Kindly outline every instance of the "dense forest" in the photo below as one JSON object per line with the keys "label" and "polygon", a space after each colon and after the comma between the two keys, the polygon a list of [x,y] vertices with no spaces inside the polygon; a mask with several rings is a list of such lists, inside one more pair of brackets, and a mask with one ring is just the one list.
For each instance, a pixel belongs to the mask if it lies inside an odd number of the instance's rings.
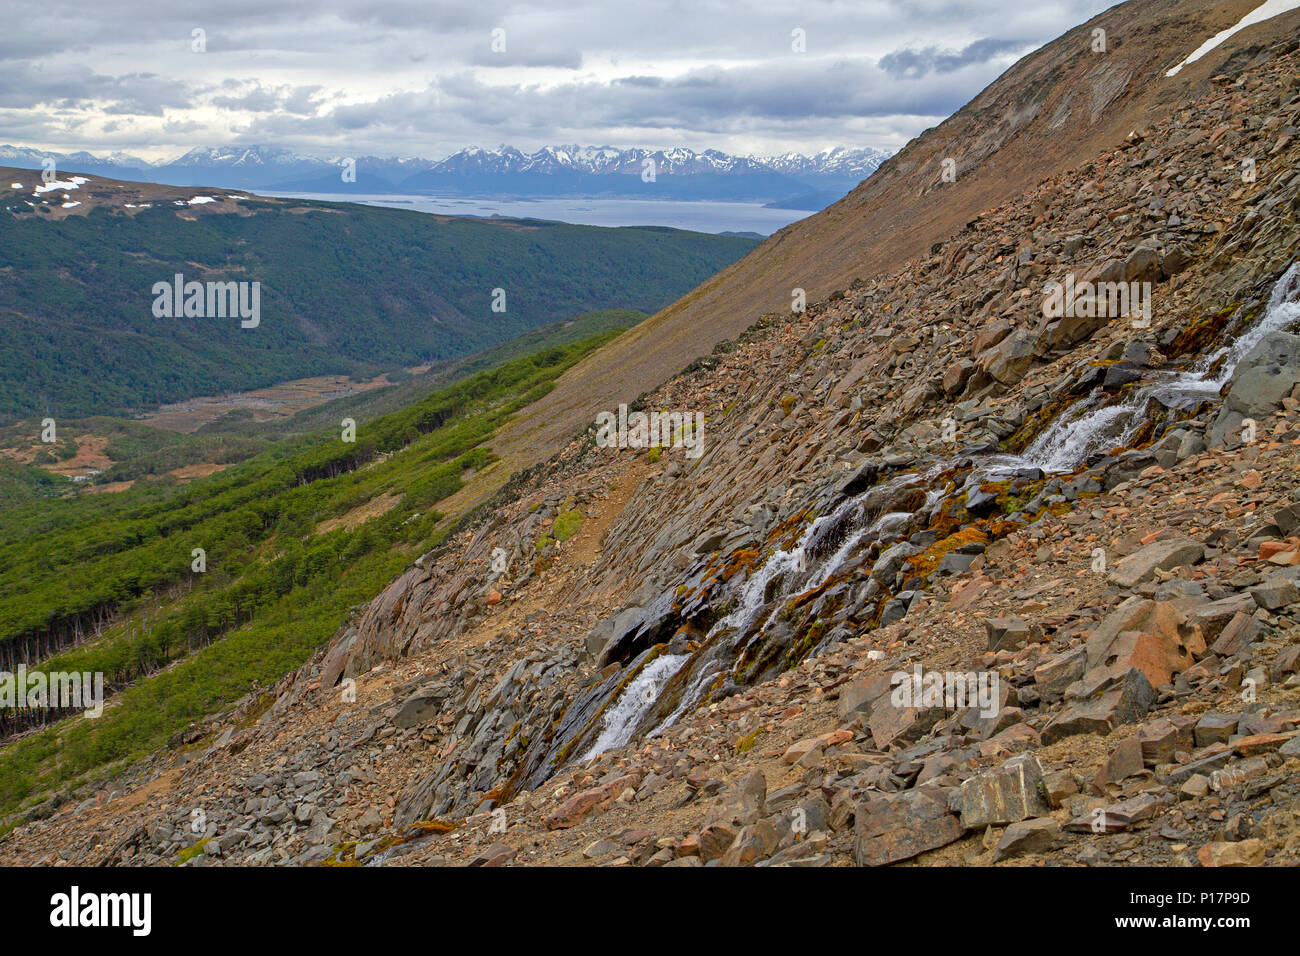
{"label": "dense forest", "polygon": [[[98,720],[72,720],[17,739],[0,751],[0,809],[108,762],[150,752],[191,721],[239,698],[259,681],[266,685],[302,661],[338,629],[350,608],[372,598],[388,580],[446,533],[435,505],[461,487],[466,472],[491,467],[494,459],[482,444],[513,412],[546,393],[560,373],[617,333],[611,331],[583,341],[544,349],[446,387],[407,408],[358,425],[354,442],[343,442],[339,430],[284,441],[223,472],[185,485],[145,480],[126,492],[34,502],[0,511],[0,670],[39,660],[44,671],[102,672],[117,703]],[[59,715],[0,712],[0,738]],[[195,548],[203,549],[203,570],[195,571]],[[361,521],[357,509],[384,504]]]}
{"label": "dense forest", "polygon": [[[133,212],[95,207],[87,215],[53,219],[0,213],[0,421],[37,415],[62,418],[112,414],[200,395],[244,390],[323,373],[371,374],[390,368],[459,359],[545,325],[589,310],[622,307],[653,313],[754,248],[754,240],[652,227],[603,228],[528,220],[447,219],[409,211],[333,203],[288,202],[244,199],[242,213],[187,213],[169,205]],[[239,318],[162,318],[154,316],[154,285],[178,274],[188,282],[259,282],[261,319],[255,328],[242,328]]]}

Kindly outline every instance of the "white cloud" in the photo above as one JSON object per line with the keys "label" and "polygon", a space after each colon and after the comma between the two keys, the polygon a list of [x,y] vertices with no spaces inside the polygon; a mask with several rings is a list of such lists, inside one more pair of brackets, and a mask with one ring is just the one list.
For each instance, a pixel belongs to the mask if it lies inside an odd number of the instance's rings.
{"label": "white cloud", "polygon": [[[1034,6],[981,0],[818,0],[787,6],[755,0],[653,0],[612,6],[602,0],[551,3],[478,0],[474,3],[430,4],[425,0],[227,0],[195,4],[189,10],[138,0],[98,6],[51,0],[25,10],[0,39],[0,141],[58,150],[127,151],[155,159],[174,156],[197,144],[261,143],[320,153],[441,156],[467,145],[513,144],[526,149],[558,141],[725,149],[732,152],[807,151],[838,144],[895,148],[967,101],[1024,51],[1044,43],[1107,7],[1107,0],[1052,0]],[[805,31],[808,52],[791,51],[793,29]],[[207,52],[191,52],[193,31],[202,29]],[[505,52],[491,51],[495,28],[504,29]]]}

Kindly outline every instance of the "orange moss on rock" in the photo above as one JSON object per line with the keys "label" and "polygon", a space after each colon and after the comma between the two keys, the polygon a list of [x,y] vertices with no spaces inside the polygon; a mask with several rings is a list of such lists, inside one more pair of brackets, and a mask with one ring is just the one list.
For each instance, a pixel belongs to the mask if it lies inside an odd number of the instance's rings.
{"label": "orange moss on rock", "polygon": [[990,541],[990,536],[974,524],[955,532],[938,541],[927,549],[905,559],[904,564],[908,573],[905,577],[915,574],[924,578],[932,574],[946,554],[964,545],[978,543],[987,545]]}

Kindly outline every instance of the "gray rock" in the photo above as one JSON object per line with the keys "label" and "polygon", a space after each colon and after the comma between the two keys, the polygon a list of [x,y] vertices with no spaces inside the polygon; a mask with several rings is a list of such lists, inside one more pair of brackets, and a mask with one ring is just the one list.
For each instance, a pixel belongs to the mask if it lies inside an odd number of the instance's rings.
{"label": "gray rock", "polygon": [[986,618],[985,623],[987,639],[987,647],[988,651],[1013,650],[1024,646],[1032,636],[1032,629],[1024,619],[1018,617]]}
{"label": "gray rock", "polygon": [[978,366],[999,383],[1006,386],[1015,385],[1028,372],[1034,361],[1035,338],[1034,334],[1025,329],[1017,329],[996,345],[982,353],[977,360]]}
{"label": "gray rock", "polygon": [[1185,537],[1177,537],[1152,543],[1117,562],[1108,576],[1108,581],[1118,587],[1131,588],[1153,576],[1156,570],[1169,570],[1176,567],[1191,565],[1203,559],[1205,551],[1200,543]]}
{"label": "gray rock", "polygon": [[1280,575],[1272,575],[1262,583],[1248,590],[1258,605],[1268,611],[1273,611],[1283,608],[1300,601],[1300,590],[1297,586],[1295,581]]}
{"label": "gray rock", "polygon": [[444,702],[450,694],[450,689],[441,683],[418,690],[406,699],[393,719],[393,724],[399,728],[406,729],[421,726],[435,719],[442,710]]}
{"label": "gray rock", "polygon": [[1273,521],[1278,527],[1283,537],[1290,537],[1300,526],[1300,502],[1280,509],[1273,515]]}
{"label": "gray rock", "polygon": [[1300,382],[1300,336],[1278,331],[1266,336],[1244,356],[1231,377],[1229,390],[1209,431],[1210,446],[1232,443],[1245,418],[1259,419],[1271,414]]}
{"label": "gray rock", "polygon": [[1087,668],[1087,651],[1083,648],[1076,648],[1056,655],[1037,667],[1034,672],[1035,684],[1043,701],[1052,702],[1060,700],[1064,695],[1066,688],[1083,676]]}
{"label": "gray rock", "polygon": [[1194,736],[1195,744],[1199,749],[1218,743],[1227,743],[1236,732],[1240,720],[1239,715],[1208,712],[1201,716],[1194,729]]}
{"label": "gray rock", "polygon": [[994,862],[1010,859],[1028,854],[1042,852],[1051,848],[1060,834],[1060,827],[1056,820],[1048,817],[1020,821],[1009,825],[999,840],[994,853]]}
{"label": "gray rock", "polygon": [[968,828],[977,828],[995,824],[1013,823],[1050,812],[1041,790],[1043,772],[1041,766],[1032,754],[1022,754],[1012,758],[995,770],[967,780],[962,784],[959,794],[962,825]]}
{"label": "gray rock", "polygon": [[942,792],[928,788],[874,796],[858,805],[854,813],[855,859],[859,866],[880,866],[915,857],[921,853],[952,843],[963,835],[965,830],[957,815],[952,813]]}
{"label": "gray rock", "polygon": [[1108,734],[1117,726],[1134,722],[1147,713],[1158,697],[1157,693],[1143,673],[1136,668],[1130,668],[1117,681],[1097,691],[1095,696],[1067,705],[1041,733],[1042,744],[1047,745],[1069,736],[1082,733]]}

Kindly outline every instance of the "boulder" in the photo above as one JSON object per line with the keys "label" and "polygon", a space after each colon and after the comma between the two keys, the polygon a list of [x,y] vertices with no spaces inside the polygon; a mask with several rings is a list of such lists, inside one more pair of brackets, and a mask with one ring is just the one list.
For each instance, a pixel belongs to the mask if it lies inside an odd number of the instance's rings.
{"label": "boulder", "polygon": [[968,359],[962,359],[946,368],[942,380],[943,391],[949,396],[959,395],[965,387],[975,369],[975,363]]}
{"label": "boulder", "polygon": [[1061,832],[1059,824],[1049,816],[1030,820],[1019,821],[1008,826],[999,840],[994,852],[993,862],[1016,858],[1027,854],[1038,853],[1051,849]]}
{"label": "boulder", "polygon": [[1250,615],[1254,613],[1258,606],[1253,596],[1248,593],[1239,593],[1214,601],[1199,605],[1192,610],[1188,616],[1188,623],[1201,631],[1206,641],[1213,641],[1221,634],[1236,615],[1243,613]]}
{"label": "boulder", "polygon": [[1264,862],[1266,846],[1262,840],[1254,838],[1234,842],[1215,842],[1204,845],[1197,852],[1198,861],[1205,867],[1225,867],[1258,866]]}
{"label": "boulder", "polygon": [[1157,699],[1157,692],[1140,669],[1132,668],[1090,698],[1067,705],[1041,733],[1042,744],[1048,745],[1066,737],[1082,733],[1109,734],[1115,727],[1135,722],[1148,712]]}
{"label": "boulder", "polygon": [[1267,578],[1260,584],[1250,588],[1249,592],[1259,606],[1268,611],[1274,611],[1287,607],[1300,601],[1300,590],[1294,580],[1279,574],[1275,574]]}
{"label": "boulder", "polygon": [[1005,617],[1003,618],[989,618],[984,621],[986,630],[988,651],[1013,650],[1022,647],[1033,638],[1031,626],[1021,617]]}
{"label": "boulder", "polygon": [[1209,432],[1210,446],[1233,443],[1233,433],[1238,433],[1244,418],[1260,419],[1270,415],[1300,382],[1300,336],[1278,331],[1266,336],[1242,358],[1231,378],[1228,392]]}
{"label": "boulder", "polygon": [[846,720],[856,713],[869,710],[879,698],[890,690],[891,674],[881,673],[865,679],[851,682],[841,687],[837,708],[840,720]]}
{"label": "boulder", "polygon": [[959,791],[961,822],[965,828],[978,828],[996,824],[1007,824],[1046,814],[1050,810],[1041,791],[1043,772],[1040,764],[1032,754],[1023,754],[1012,758],[997,769],[965,781]]}
{"label": "boulder", "polygon": [[1192,565],[1202,560],[1205,552],[1201,544],[1187,537],[1175,537],[1151,543],[1117,562],[1108,576],[1108,582],[1122,588],[1131,588],[1153,576],[1157,570],[1165,571],[1178,567]]}
{"label": "boulder", "polygon": [[1091,669],[1106,668],[1121,673],[1131,668],[1139,669],[1153,687],[1168,683],[1174,675],[1192,666],[1206,648],[1200,631],[1192,626],[1173,602],[1144,600],[1136,597],[1127,600],[1107,616],[1089,637],[1086,644],[1088,663]]}
{"label": "boulder", "polygon": [[993,379],[1004,386],[1012,386],[1019,382],[1033,365],[1035,338],[1028,330],[1018,329],[996,345],[980,354],[976,364]]}
{"label": "boulder", "polygon": [[882,866],[914,857],[924,852],[944,846],[960,838],[966,830],[956,814],[950,811],[943,792],[928,788],[891,794],[874,795],[856,806],[854,816],[855,858],[858,866]]}
{"label": "boulder", "polygon": [[1063,697],[1067,687],[1082,677],[1087,669],[1087,654],[1085,648],[1075,648],[1058,654],[1050,658],[1034,670],[1034,680],[1041,699],[1049,703],[1058,701]]}
{"label": "boulder", "polygon": [[873,707],[868,722],[876,747],[886,749],[892,744],[903,746],[917,741],[947,715],[945,709],[940,707],[907,707],[894,704],[892,692],[879,697]]}
{"label": "boulder", "polygon": [[1237,612],[1210,648],[1213,653],[1222,657],[1227,657],[1238,653],[1255,639],[1261,629],[1259,623],[1250,615],[1244,612]]}
{"label": "boulder", "polygon": [[450,689],[444,684],[437,684],[418,690],[406,699],[393,719],[394,726],[403,729],[421,726],[432,720],[441,712],[443,703],[450,694]]}

